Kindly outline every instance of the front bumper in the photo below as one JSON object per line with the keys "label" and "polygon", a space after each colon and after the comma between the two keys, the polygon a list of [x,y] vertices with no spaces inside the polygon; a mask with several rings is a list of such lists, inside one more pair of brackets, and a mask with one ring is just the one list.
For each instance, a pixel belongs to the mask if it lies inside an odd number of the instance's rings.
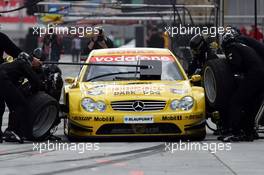
{"label": "front bumper", "polygon": [[[186,137],[190,136],[199,135],[205,132],[205,115],[202,111],[194,113],[186,111],[182,113],[166,113],[152,114],[148,113],[142,114],[115,114],[93,115],[92,114],[86,115],[79,114],[70,116],[65,120],[65,131],[66,135],[73,137],[80,138],[103,138],[116,137],[114,138],[123,137],[162,137],[166,136],[171,137]],[[152,121],[143,122],[145,121],[134,122],[128,123],[130,122],[125,121],[127,116],[137,117],[141,117],[152,116]]]}

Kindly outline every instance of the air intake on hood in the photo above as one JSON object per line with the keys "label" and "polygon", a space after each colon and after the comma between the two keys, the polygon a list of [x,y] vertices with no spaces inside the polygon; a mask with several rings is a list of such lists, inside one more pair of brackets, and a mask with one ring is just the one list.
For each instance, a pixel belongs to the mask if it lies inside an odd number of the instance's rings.
{"label": "air intake on hood", "polygon": [[166,101],[152,100],[129,100],[127,101],[115,101],[111,102],[112,109],[118,111],[132,111],[136,112],[149,111],[158,111],[163,110],[166,104]]}

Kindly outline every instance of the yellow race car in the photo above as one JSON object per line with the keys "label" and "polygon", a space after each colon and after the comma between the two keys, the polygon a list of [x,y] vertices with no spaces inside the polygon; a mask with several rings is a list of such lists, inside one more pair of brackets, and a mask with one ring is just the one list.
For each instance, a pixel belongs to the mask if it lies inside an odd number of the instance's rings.
{"label": "yellow race car", "polygon": [[203,140],[206,134],[205,125],[205,96],[203,87],[193,86],[192,83],[200,80],[200,75],[195,75],[189,80],[176,57],[167,49],[147,48],[117,48],[115,49],[101,49],[92,51],[87,59],[86,64],[82,68],[78,77],[74,78],[69,77],[65,80],[68,84],[64,89],[64,102],[67,109],[67,116],[64,123],[64,130],[65,134],[70,140],[90,138],[117,138],[140,137],[183,138],[199,140]]}

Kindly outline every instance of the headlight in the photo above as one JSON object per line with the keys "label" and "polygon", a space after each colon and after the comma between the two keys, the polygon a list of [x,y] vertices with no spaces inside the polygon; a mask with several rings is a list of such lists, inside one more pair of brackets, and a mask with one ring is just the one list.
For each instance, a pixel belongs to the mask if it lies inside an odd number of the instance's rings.
{"label": "headlight", "polygon": [[95,112],[93,111],[97,110],[101,112],[105,111],[106,107],[106,104],[102,101],[95,102],[93,99],[89,98],[84,98],[81,103],[81,105],[83,108],[85,110],[89,112]]}
{"label": "headlight", "polygon": [[105,111],[106,107],[106,104],[102,101],[98,101],[96,104],[96,109],[101,112]]}
{"label": "headlight", "polygon": [[170,105],[171,109],[174,110],[179,110],[177,109],[185,110],[185,111],[189,110],[193,107],[194,103],[194,102],[193,98],[189,96],[186,96],[184,97],[180,100],[173,100]]}
{"label": "headlight", "polygon": [[81,105],[83,108],[84,109],[89,112],[93,112],[94,111],[96,106],[97,106],[95,102],[93,102],[95,101],[89,98],[84,98],[81,103]]}
{"label": "headlight", "polygon": [[194,105],[194,101],[192,97],[188,96],[183,97],[180,101],[180,105],[179,108],[186,111],[186,110],[190,110],[193,106]]}
{"label": "headlight", "polygon": [[178,100],[173,100],[170,105],[170,106],[172,110],[176,110],[180,107],[179,106],[180,101]]}

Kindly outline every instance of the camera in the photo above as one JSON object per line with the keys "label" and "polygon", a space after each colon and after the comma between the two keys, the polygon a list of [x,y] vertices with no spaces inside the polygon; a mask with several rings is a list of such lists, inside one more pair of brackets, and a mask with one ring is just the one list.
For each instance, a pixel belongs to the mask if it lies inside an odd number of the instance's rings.
{"label": "camera", "polygon": [[104,36],[103,35],[99,35],[97,39],[97,41],[101,41],[100,42],[104,40]]}
{"label": "camera", "polygon": [[101,41],[100,42],[104,40],[103,31],[102,29],[99,29],[99,34],[97,40],[97,41]]}

